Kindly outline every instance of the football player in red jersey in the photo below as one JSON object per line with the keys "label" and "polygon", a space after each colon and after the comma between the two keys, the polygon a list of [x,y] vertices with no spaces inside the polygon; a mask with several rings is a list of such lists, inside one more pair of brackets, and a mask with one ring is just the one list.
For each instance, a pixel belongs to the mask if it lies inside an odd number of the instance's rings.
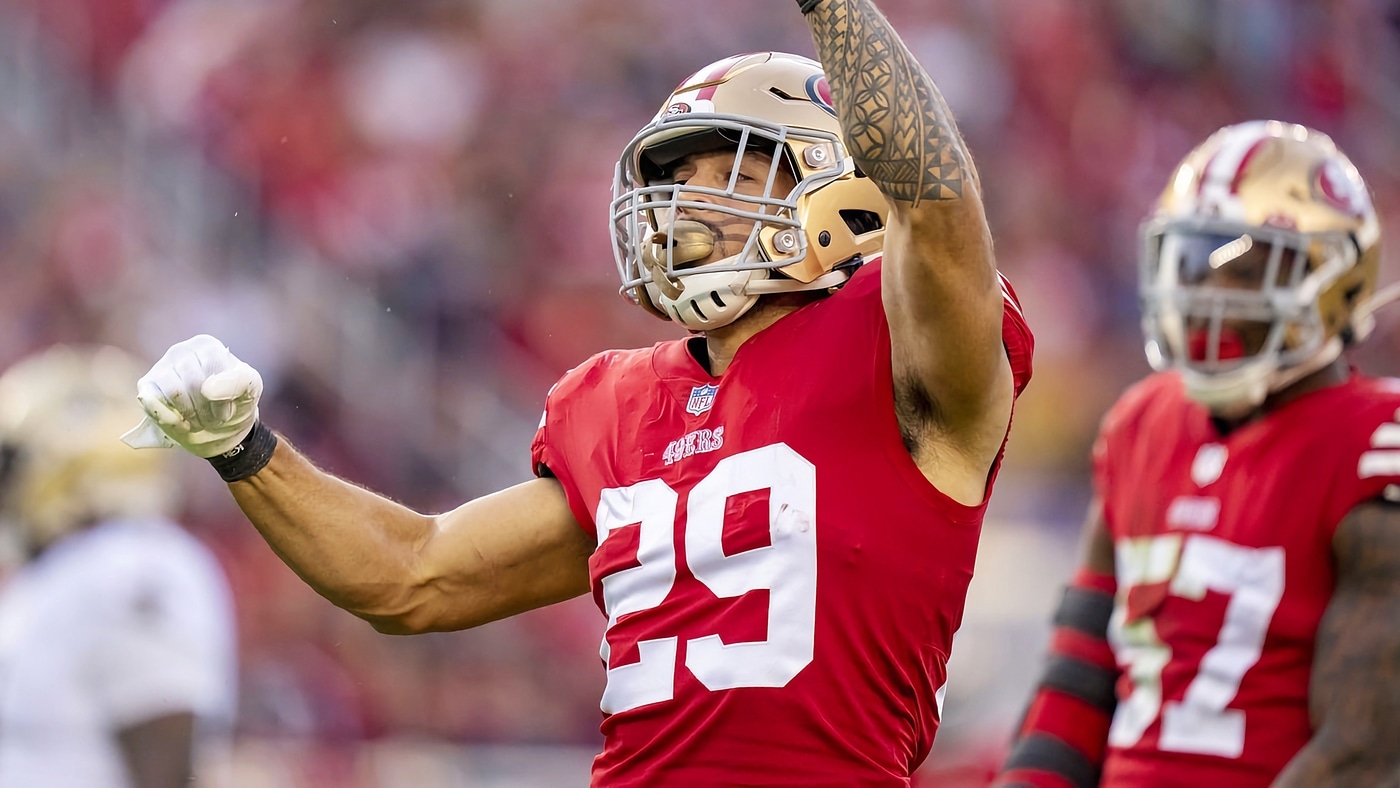
{"label": "football player in red jersey", "polygon": [[1223,128],[1190,153],[1177,168],[1145,228],[1140,287],[1147,354],[1157,373],[1131,388],[1107,414],[1094,450],[1096,497],[1086,527],[1086,554],[1056,616],[1052,653],[997,786],[1400,786],[1400,542],[1400,380],[1370,378],[1353,369],[1340,354],[1372,330],[1371,312],[1388,298],[1376,292],[1381,229],[1364,180],[1327,136],[1301,126],[1262,120]]}
{"label": "football player in red jersey", "polygon": [[939,720],[951,639],[960,622],[982,521],[1017,396],[1029,379],[1032,340],[1014,296],[996,269],[976,171],[939,91],[870,0],[804,0],[800,3],[823,63],[779,53],[740,55],[711,64],[684,81],[621,154],[610,215],[624,294],[696,335],[643,349],[601,353],[566,374],[550,392],[532,453],[538,478],[434,516],[422,515],[321,471],[257,420],[260,377],[210,336],[174,345],[138,386],[149,420],[127,437],[133,445],[178,444],[213,462],[250,519],[283,558],[323,595],[386,632],[409,633],[470,627],[591,591],[606,617],[603,749],[592,773],[599,785],[906,785],[929,751]]}

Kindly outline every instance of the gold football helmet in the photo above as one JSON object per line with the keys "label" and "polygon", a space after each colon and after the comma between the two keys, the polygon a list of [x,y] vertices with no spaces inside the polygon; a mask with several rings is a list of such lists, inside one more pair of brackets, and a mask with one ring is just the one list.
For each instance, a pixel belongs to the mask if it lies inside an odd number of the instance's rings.
{"label": "gold football helmet", "polygon": [[144,415],[135,398],[136,382],[145,368],[132,357],[113,347],[55,346],[15,364],[0,376],[0,516],[32,552],[76,529],[107,518],[164,515],[174,507],[175,489],[166,467],[170,452],[135,452],[120,441],[121,434]]}
{"label": "gold football helmet", "polygon": [[[844,145],[826,80],[819,63],[799,56],[772,52],[734,56],[708,65],[681,83],[654,118],[626,147],[617,166],[611,214],[616,257],[624,295],[651,312],[695,331],[723,327],[745,313],[762,294],[831,288],[844,283],[865,258],[881,250],[888,206],[877,186],[857,170]],[[669,175],[685,156],[718,150],[733,151],[735,160],[727,187],[715,189],[675,182]],[[716,238],[712,227],[686,218],[685,211],[713,211],[754,223],[739,253],[701,264],[714,251]],[[747,152],[761,152],[773,158],[761,196],[736,193],[739,165]],[[793,176],[797,186],[788,194],[773,193],[780,167]]]}
{"label": "gold football helmet", "polygon": [[1222,128],[1188,154],[1175,171],[1144,227],[1140,279],[1147,358],[1155,369],[1179,369],[1189,395],[1221,417],[1239,417],[1256,408],[1268,396],[1336,359],[1346,344],[1364,338],[1373,325],[1369,315],[1379,272],[1380,225],[1367,187],[1352,163],[1325,134],[1302,126],[1273,121],[1255,121]]}

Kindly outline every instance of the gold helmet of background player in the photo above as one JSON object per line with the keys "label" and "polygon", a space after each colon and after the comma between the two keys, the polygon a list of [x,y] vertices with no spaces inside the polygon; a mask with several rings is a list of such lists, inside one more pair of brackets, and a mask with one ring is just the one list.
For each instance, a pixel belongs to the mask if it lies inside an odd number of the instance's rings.
{"label": "gold helmet of background player", "polygon": [[136,382],[144,369],[133,357],[114,347],[57,345],[19,362],[0,375],[0,518],[19,535],[28,550],[40,549],[70,532],[108,518],[153,516],[170,512],[175,499],[174,483],[168,472],[169,452],[134,451],[120,441],[120,435],[144,415],[135,397]]}
{"label": "gold helmet of background player", "polygon": [[[844,145],[825,76],[817,62],[799,56],[768,52],[730,57],[704,67],[686,80],[669,96],[656,117],[626,146],[617,168],[612,207],[612,228],[623,293],[651,312],[697,331],[725,326],[746,312],[761,294],[830,288],[843,284],[860,262],[881,249],[888,206],[877,186],[857,170]],[[668,175],[685,155],[733,149],[735,174],[746,151],[771,155],[774,163],[761,196],[737,194],[733,177],[725,189],[706,189],[673,182]],[[712,252],[715,237],[697,222],[677,218],[684,209],[715,211],[755,222],[741,251],[724,259],[696,265]],[[786,168],[798,183],[790,194],[773,193],[779,167]],[[718,206],[707,198],[722,198],[739,207]]]}
{"label": "gold helmet of background player", "polygon": [[1143,229],[1140,285],[1147,356],[1154,369],[1179,369],[1188,394],[1220,417],[1248,414],[1268,396],[1335,360],[1347,343],[1362,340],[1372,327],[1367,303],[1375,293],[1379,269],[1380,225],[1367,187],[1352,163],[1325,134],[1302,126],[1274,121],[1256,121],[1223,128],[1189,153],[1177,168]]}

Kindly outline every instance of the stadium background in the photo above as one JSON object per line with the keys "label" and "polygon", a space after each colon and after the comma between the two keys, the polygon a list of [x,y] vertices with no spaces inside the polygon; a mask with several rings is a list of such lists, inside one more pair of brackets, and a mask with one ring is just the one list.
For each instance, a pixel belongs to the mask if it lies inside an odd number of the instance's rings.
{"label": "stadium background", "polygon": [[[198,331],[216,334],[265,375],[265,416],[324,466],[428,511],[528,478],[528,446],[547,387],[567,368],[604,347],[644,345],[676,333],[619,298],[605,216],[614,157],[675,83],[699,66],[738,50],[813,51],[791,2],[566,0],[0,0],[0,364],[54,341],[111,341],[154,359],[170,344]],[[1088,489],[1087,454],[1099,418],[1123,387],[1144,373],[1135,292],[1136,225],[1178,157],[1216,126],[1268,115],[1329,131],[1370,179],[1393,247],[1400,237],[1400,3],[1381,0],[886,0],[880,3],[945,92],[980,166],[1001,269],[1015,282],[1038,337],[1036,378],[1021,404],[954,661],[944,729],[920,784],[975,787],[1002,750],[1036,670],[1057,588],[1069,570]],[[465,633],[398,639],[381,635],[312,594],[271,555],[206,468],[183,462],[190,502],[183,521],[219,553],[239,596],[241,696],[236,746],[205,764],[208,785],[240,787],[582,785],[599,737],[597,641],[603,622],[588,598]],[[1400,308],[1392,310],[1356,361],[1374,373],[1400,373]],[[1400,277],[1388,251],[1382,281]]]}

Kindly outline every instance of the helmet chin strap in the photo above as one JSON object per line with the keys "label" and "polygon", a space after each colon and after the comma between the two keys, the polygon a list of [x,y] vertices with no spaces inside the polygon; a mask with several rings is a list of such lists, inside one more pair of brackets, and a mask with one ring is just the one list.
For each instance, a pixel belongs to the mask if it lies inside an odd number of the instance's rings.
{"label": "helmet chin strap", "polygon": [[744,289],[746,294],[757,295],[790,292],[798,292],[825,289],[841,285],[850,278],[850,272],[845,270],[832,270],[820,276],[808,283],[802,283],[790,278],[768,278],[749,281]]}

